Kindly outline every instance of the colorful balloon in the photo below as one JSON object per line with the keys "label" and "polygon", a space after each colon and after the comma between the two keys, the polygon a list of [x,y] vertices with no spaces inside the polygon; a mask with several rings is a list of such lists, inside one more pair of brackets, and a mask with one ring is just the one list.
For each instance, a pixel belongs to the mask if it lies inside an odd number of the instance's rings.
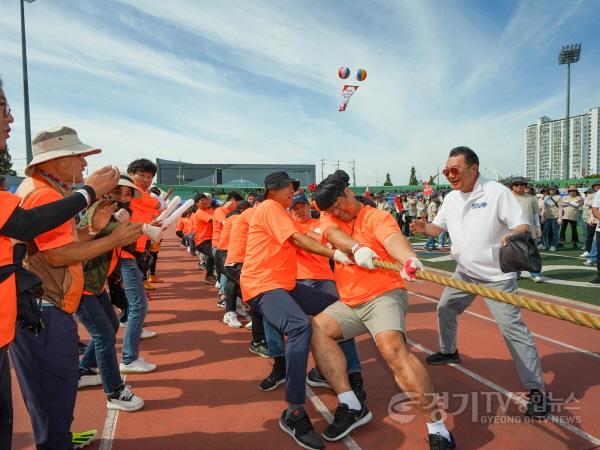
{"label": "colorful balloon", "polygon": [[338,75],[341,79],[345,79],[349,77],[350,73],[350,69],[347,67],[341,66],[338,71]]}
{"label": "colorful balloon", "polygon": [[367,75],[367,74],[366,70],[362,69],[360,69],[357,71],[356,78],[358,81],[363,81],[366,79]]}

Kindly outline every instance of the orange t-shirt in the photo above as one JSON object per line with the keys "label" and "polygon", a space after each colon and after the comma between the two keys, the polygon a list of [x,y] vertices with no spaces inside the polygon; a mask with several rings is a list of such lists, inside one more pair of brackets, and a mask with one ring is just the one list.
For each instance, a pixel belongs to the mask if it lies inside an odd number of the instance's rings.
{"label": "orange t-shirt", "polygon": [[213,226],[213,215],[211,209],[203,210],[199,209],[191,216],[192,226],[193,231],[195,234],[195,245],[199,245],[206,240],[210,240],[212,236]]}
{"label": "orange t-shirt", "polygon": [[257,208],[253,207],[246,210],[239,215],[233,216],[233,217],[237,218],[232,221],[232,226],[230,234],[227,258],[225,264],[228,265],[232,265],[238,263],[243,263],[245,258],[249,226]]}
{"label": "orange t-shirt", "polygon": [[217,247],[219,242],[223,226],[223,222],[226,216],[233,208],[222,206],[214,210],[213,218],[212,239],[211,244],[213,248]]}
{"label": "orange t-shirt", "polygon": [[217,248],[221,250],[227,250],[229,245],[231,229],[232,227],[232,223],[234,218],[239,216],[241,214],[238,214],[228,217],[223,220],[223,225]]}
{"label": "orange t-shirt", "polygon": [[[394,289],[405,288],[404,281],[397,272],[381,269],[371,270],[354,265],[347,266],[336,262],[334,276],[341,301],[351,307],[360,305],[372,300],[383,293]],[[345,223],[325,213],[321,215],[321,228],[324,237],[329,228],[336,227],[350,236],[355,240],[368,246],[383,260],[393,262],[398,262],[388,254],[383,245],[383,241],[392,234],[400,232],[398,225],[390,213],[369,206],[363,206],[354,221]]]}
{"label": "orange t-shirt", "polygon": [[[130,204],[130,208],[132,212],[131,217],[131,222],[150,224],[155,218],[160,207],[160,202],[155,198],[150,195],[149,191],[143,191],[140,187],[141,198],[131,200]],[[135,248],[137,252],[142,252],[145,250],[148,237],[142,234],[137,240]],[[134,256],[123,250],[122,255],[123,258],[133,259]]]}
{"label": "orange t-shirt", "polygon": [[297,260],[295,246],[289,242],[289,238],[298,231],[289,214],[282,205],[272,200],[266,200],[258,206],[249,227],[245,259],[240,278],[240,282],[243,300],[248,301],[265,292],[280,288],[290,291],[296,286]]}
{"label": "orange t-shirt", "polygon": [[191,232],[192,225],[192,221],[190,217],[184,217],[183,230],[184,235],[186,236],[190,234]]}
{"label": "orange t-shirt", "polygon": [[180,231],[185,232],[185,229],[186,223],[189,219],[186,217],[180,217],[177,223],[176,227],[176,231]]}
{"label": "orange t-shirt", "polygon": [[[297,280],[333,280],[334,277],[329,264],[329,259],[323,256],[312,253],[296,247],[296,252],[298,260]],[[306,234],[309,230],[320,234],[320,220],[312,218],[305,222],[294,222],[299,232]]]}
{"label": "orange t-shirt", "polygon": [[[10,343],[14,338],[17,312],[15,275],[13,274],[4,281],[0,283],[0,348]],[[21,198],[8,192],[0,191],[0,227],[4,226],[21,201]],[[0,266],[9,265],[13,264],[13,250],[10,238],[0,235]]]}
{"label": "orange t-shirt", "polygon": [[[42,178],[35,175],[25,180],[19,188],[19,192],[23,189],[24,200],[21,206],[25,209],[29,209],[63,199],[63,195],[48,185],[48,182]],[[41,234],[34,238],[34,242],[40,251],[46,251],[62,247],[78,241],[76,223],[74,218],[51,230]],[[62,303],[64,312],[72,313],[76,311],[83,291],[84,281],[83,263],[77,263],[68,266],[66,269],[71,279],[71,282],[63,296]],[[31,181],[37,190],[26,196],[25,192],[31,185]]]}

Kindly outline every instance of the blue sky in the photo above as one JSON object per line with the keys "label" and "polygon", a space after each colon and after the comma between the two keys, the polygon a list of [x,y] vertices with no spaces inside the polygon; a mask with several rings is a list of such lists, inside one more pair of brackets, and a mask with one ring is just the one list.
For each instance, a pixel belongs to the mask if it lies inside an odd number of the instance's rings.
{"label": "blue sky", "polygon": [[[565,115],[565,68],[557,66],[557,54],[563,44],[582,42],[582,60],[572,68],[572,114],[580,114],[600,104],[600,70],[600,1],[412,1],[390,0],[353,2],[283,1],[103,0],[39,0],[26,6],[31,114],[33,131],[64,124],[76,128],[84,142],[103,148],[103,154],[89,158],[91,170],[107,163],[124,167],[136,157],[176,159],[200,163],[316,163],[322,156],[349,171],[348,161],[355,158],[358,184],[382,182],[387,171],[395,184],[406,184],[412,164],[424,179],[444,166],[448,151],[456,145],[470,145],[480,156],[482,168],[492,168],[504,174],[522,172],[525,127],[544,114],[554,119]],[[16,119],[9,144],[14,160],[25,156],[21,68],[19,1],[3,1],[0,22],[0,73]],[[338,112],[342,82],[336,75],[341,65],[369,72],[345,113]],[[26,163],[17,160],[13,165],[21,171]],[[332,164],[325,166],[326,173],[336,169]]]}

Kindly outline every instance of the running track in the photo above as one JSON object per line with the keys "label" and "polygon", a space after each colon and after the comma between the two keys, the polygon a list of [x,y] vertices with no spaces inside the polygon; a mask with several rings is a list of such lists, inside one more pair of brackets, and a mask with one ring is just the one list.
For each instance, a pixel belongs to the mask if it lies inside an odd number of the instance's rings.
{"label": "running track", "polygon": [[[159,333],[158,337],[142,342],[143,357],[159,366],[154,374],[128,375],[127,382],[146,402],[144,410],[134,413],[107,414],[101,387],[79,390],[73,430],[98,429],[99,439],[87,448],[104,450],[227,449],[288,449],[299,448],[279,430],[277,422],[284,405],[282,388],[266,393],[259,391],[256,384],[271,371],[268,360],[251,355],[247,350],[251,333],[245,329],[233,330],[221,323],[223,312],[215,304],[216,290],[202,281],[193,258],[172,238],[164,241],[158,266],[159,274],[166,282],[153,292],[146,327]],[[429,367],[436,389],[447,394],[450,412],[465,409],[462,413],[450,416],[447,421],[458,441],[460,449],[592,449],[600,446],[600,333],[564,322],[525,311],[524,319],[536,337],[548,390],[556,400],[570,399],[555,415],[570,423],[560,425],[549,420],[535,423],[523,423],[515,396],[506,409],[500,406],[508,399],[497,392],[517,393],[521,388],[509,353],[484,303],[479,298],[461,318],[458,342],[464,364],[458,367]],[[363,336],[358,341],[369,405],[375,417],[370,424],[357,430],[343,442],[326,444],[330,449],[426,449],[425,426],[420,417],[410,420],[413,409],[404,403],[407,413],[392,417],[387,413],[390,400],[399,391],[369,337]],[[412,283],[409,287],[411,304],[407,321],[408,336],[421,360],[431,351],[437,351],[436,302],[443,288],[429,283]],[[13,450],[34,449],[29,418],[13,375],[15,417]],[[336,397],[327,390],[316,388],[308,391],[307,407],[316,429],[322,431],[326,424],[325,419],[336,407]],[[89,337],[81,327],[81,336],[85,340]],[[495,423],[489,423],[488,416],[494,416]]]}

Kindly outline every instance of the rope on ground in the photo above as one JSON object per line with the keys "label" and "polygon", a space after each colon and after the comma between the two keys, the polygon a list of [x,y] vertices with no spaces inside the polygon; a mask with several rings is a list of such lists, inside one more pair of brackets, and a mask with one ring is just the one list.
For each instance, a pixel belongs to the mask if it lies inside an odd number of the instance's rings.
{"label": "rope on ground", "polygon": [[[494,300],[506,303],[548,316],[556,318],[593,329],[600,330],[600,316],[569,308],[560,305],[497,290],[456,279],[429,272],[419,270],[415,273],[417,278],[429,281]],[[376,267],[383,268],[400,272],[401,266],[397,264],[375,258],[373,262]]]}

